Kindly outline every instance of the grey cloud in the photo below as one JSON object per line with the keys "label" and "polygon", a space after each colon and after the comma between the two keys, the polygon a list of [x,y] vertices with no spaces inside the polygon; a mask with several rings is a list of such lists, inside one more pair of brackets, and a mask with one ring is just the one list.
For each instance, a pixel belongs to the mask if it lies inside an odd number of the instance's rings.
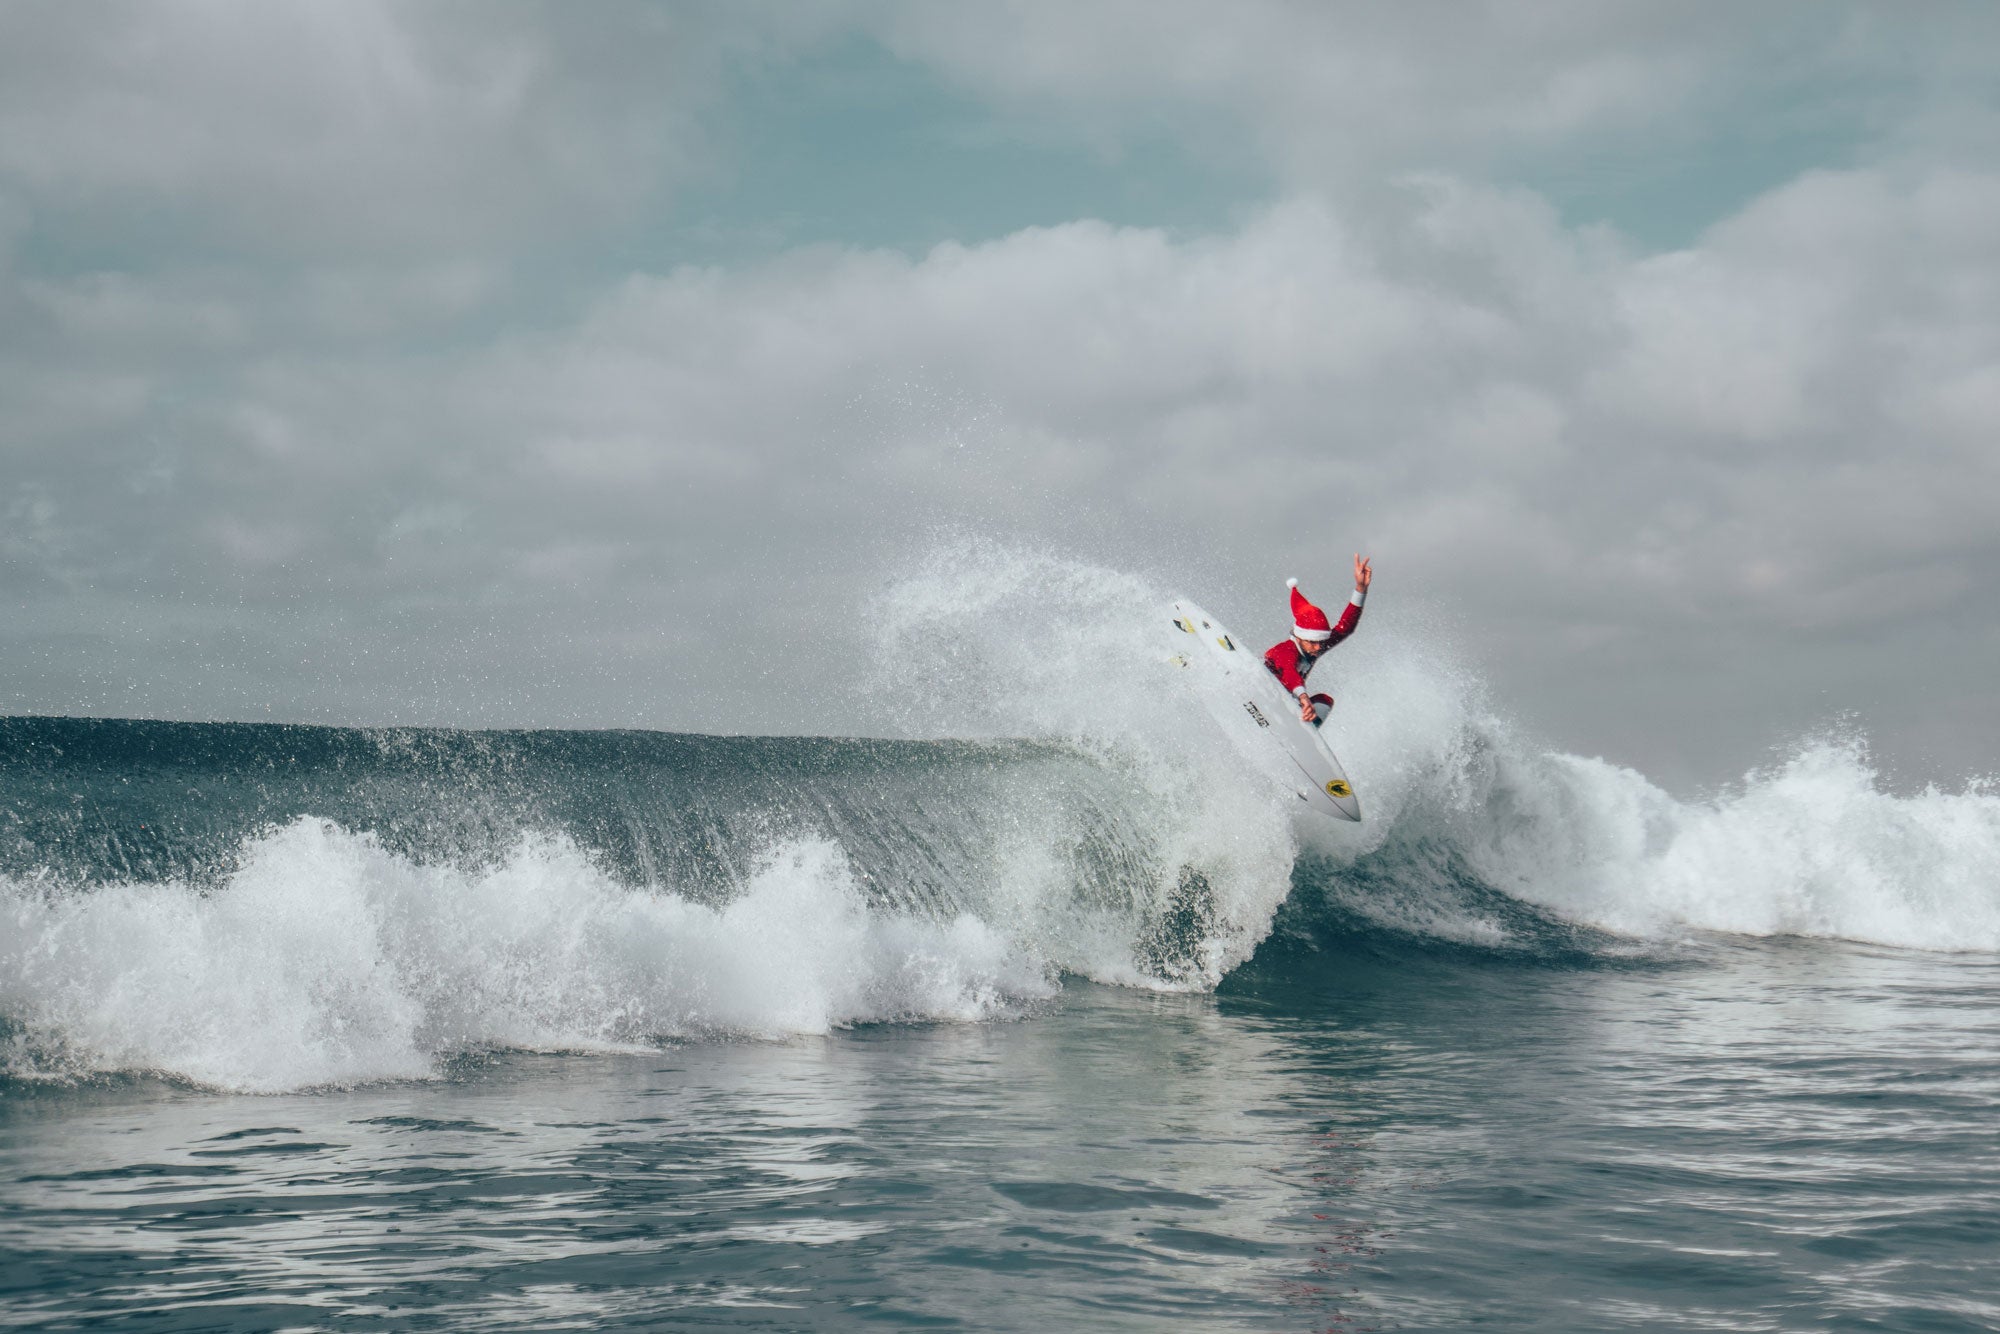
{"label": "grey cloud", "polygon": [[[624,274],[557,307],[519,301],[517,267],[638,218],[693,160],[722,51],[781,61],[832,21],[604,10],[227,7],[120,11],[15,7],[0,108],[0,394],[7,401],[0,571],[16,610],[0,644],[7,708],[386,721],[810,729],[887,727],[843,647],[867,599],[941,523],[1074,551],[1175,583],[1251,623],[1285,573],[1338,587],[1349,550],[1374,548],[1384,576],[1371,624],[1395,634],[1401,598],[1441,605],[1508,698],[1571,744],[1704,775],[1842,707],[1858,708],[1953,771],[1987,762],[2000,711],[1990,668],[2000,494],[1990,430],[2000,411],[1996,178],[1923,152],[1792,180],[1675,253],[1647,256],[1609,230],[1567,226],[1543,197],[1440,172],[1298,190],[1226,235],[1190,238],[1084,221],[910,255],[823,246],[736,266]],[[1253,9],[1219,42],[1160,23],[1117,52],[1115,9],[867,10],[904,49],[1000,97],[1159,100],[1257,122],[1280,158],[1301,125],[1398,123],[1376,162],[1485,155],[1676,110],[1741,69],[1660,9],[1587,7],[1511,30],[1487,9],[1440,38],[1437,8]],[[95,266],[49,260],[52,217],[156,249]],[[818,650],[804,678],[771,678],[771,644],[804,631]],[[1317,60],[1382,65],[1358,90],[1311,87]],[[1926,724],[1911,682],[1963,720],[1955,737]],[[164,55],[129,69],[150,31]],[[1299,157],[1297,180],[1340,175]]]}
{"label": "grey cloud", "polygon": [[159,4],[113,0],[103,4],[22,3],[0,11],[0,192],[10,189],[80,241],[128,257],[179,251],[213,261],[347,257],[402,262],[533,244],[570,247],[625,226],[704,159],[699,113],[715,100],[728,59],[776,58],[825,27],[818,18],[772,6],[659,6],[616,0],[585,7],[515,4],[275,3],[235,0]]}
{"label": "grey cloud", "polygon": [[[2000,321],[1935,281],[1941,269],[1978,284],[2000,279],[2000,254],[1963,216],[1983,207],[1993,181],[1956,175],[1902,191],[1858,173],[1798,181],[1679,257],[1619,257],[1508,195],[1432,184],[1392,256],[1337,213],[1306,201],[1271,211],[1234,236],[1176,243],[1157,233],[1077,224],[923,257],[820,250],[740,272],[697,270],[631,278],[573,326],[511,337],[425,364],[263,358],[242,376],[226,411],[182,423],[204,476],[173,509],[122,512],[194,591],[219,579],[272,614],[295,598],[337,609],[357,642],[432,633],[370,607],[402,607],[475,637],[510,619],[651,684],[660,670],[608,646],[635,616],[715,618],[725,657],[688,664],[663,721],[704,727],[739,722],[748,697],[727,667],[781,625],[825,625],[853,615],[855,579],[874,579],[927,522],[950,521],[1115,548],[1154,568],[1227,549],[1236,564],[1338,572],[1354,545],[1374,546],[1395,581],[1461,605],[1505,684],[1532,710],[1552,717],[1610,673],[1677,726],[1698,731],[1728,669],[1713,649],[1776,661],[1801,641],[1844,655],[1891,623],[1932,625],[1908,650],[1929,652],[1941,619],[1970,613],[2000,560],[2000,478],[1961,402],[1991,375]],[[615,723],[631,697],[585,685],[566,691],[562,718]],[[1223,516],[1202,553],[1161,538],[1197,507]],[[1799,688],[1821,688],[1841,673],[1804,663]],[[1595,347],[1578,348],[1577,312],[1594,312]],[[480,715],[518,722],[501,690]],[[827,724],[824,699],[783,722]],[[1439,290],[1435,273],[1462,272],[1459,290]],[[107,506],[78,487],[66,503]]]}

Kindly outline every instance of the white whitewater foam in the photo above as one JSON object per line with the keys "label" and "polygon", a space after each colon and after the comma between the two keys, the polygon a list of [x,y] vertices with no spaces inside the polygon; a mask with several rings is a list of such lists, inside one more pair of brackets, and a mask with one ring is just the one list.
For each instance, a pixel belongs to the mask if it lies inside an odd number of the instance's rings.
{"label": "white whitewater foam", "polygon": [[[1358,836],[1322,846],[1336,865],[1365,858],[1448,854],[1486,885],[1564,919],[1642,939],[1685,936],[1689,931],[1828,937],[1923,949],[2000,951],[2000,796],[1976,780],[1954,793],[1933,788],[1905,797],[1886,791],[1861,742],[1853,737],[1809,739],[1788,759],[1703,800],[1679,799],[1628,767],[1535,746],[1487,709],[1480,683],[1422,644],[1382,635],[1354,656],[1339,745],[1372,817]],[[1408,879],[1416,893],[1347,905],[1392,925],[1459,940],[1493,943],[1500,926],[1456,909],[1447,888],[1413,869]]]}
{"label": "white whitewater foam", "polygon": [[[1137,957],[1146,924],[1170,910],[1188,872],[1201,877],[1203,938],[1192,944],[1191,970],[1174,985],[1212,986],[1255,951],[1288,891],[1296,844],[1291,812],[1251,771],[1192,694],[1185,676],[1169,662],[1177,649],[1164,595],[1133,575],[972,538],[937,545],[879,602],[870,618],[880,637],[875,658],[895,673],[882,682],[882,695],[902,708],[901,724],[913,735],[1033,737],[1067,742],[1117,769],[1136,784],[1136,805],[1124,812],[1149,849],[1143,867],[1133,865],[1128,910],[1084,920],[1060,903],[1077,895],[1073,879],[1049,880],[1018,896],[1046,954],[1065,968],[1107,983],[1160,986],[1160,977]],[[920,661],[941,690],[910,693],[899,665]]]}
{"label": "white whitewater foam", "polygon": [[1597,760],[1554,754],[1537,755],[1505,778],[1507,818],[1466,843],[1483,876],[1524,900],[1615,931],[1646,937],[1688,928],[1744,934],[1831,937],[1932,950],[2000,950],[2000,797],[1973,785],[1955,794],[1933,788],[1905,798],[1885,792],[1858,742],[1823,740],[1804,746],[1788,763],[1749,775],[1734,789],[1706,801],[1680,802],[1634,771]]}
{"label": "white whitewater foam", "polygon": [[736,897],[720,908],[617,885],[567,842],[528,837],[501,865],[482,872],[415,864],[331,823],[304,818],[255,840],[229,882],[209,892],[177,884],[126,884],[69,894],[9,883],[0,902],[0,1007],[20,1028],[12,1071],[157,1070],[226,1089],[263,1091],[433,1075],[442,1056],[487,1045],[543,1049],[618,1048],[676,1036],[813,1034],[872,1019],[983,1019],[1052,989],[1048,971],[970,915],[944,924],[869,912],[837,845],[806,840],[774,848]]}
{"label": "white whitewater foam", "polygon": [[[1885,790],[1858,741],[1821,739],[1801,746],[1794,758],[1707,800],[1681,801],[1629,768],[1537,747],[1492,713],[1483,682],[1423,633],[1397,627],[1377,610],[1319,671],[1339,698],[1335,743],[1364,806],[1360,827],[1295,816],[1288,799],[1250,775],[1163,662],[1174,648],[1164,609],[1176,592],[1119,572],[973,538],[940,544],[882,602],[883,660],[932,662],[955,683],[945,710],[909,720],[920,731],[970,730],[1067,738],[1135,771],[1160,800],[1154,835],[1168,855],[1213,873],[1218,909],[1209,956],[1222,972],[1249,955],[1287,892],[1295,850],[1308,844],[1337,867],[1373,858],[1407,858],[1409,875],[1386,892],[1379,872],[1345,906],[1400,928],[1463,942],[1500,943],[1506,930],[1454,896],[1444,878],[1417,860],[1450,860],[1511,897],[1571,921],[1648,940],[1695,931],[1833,937],[1923,949],[2000,950],[2000,795],[1980,783],[1900,797]],[[1273,578],[1268,632],[1274,641],[1287,623],[1282,584]],[[1246,617],[1231,622],[1253,649],[1266,641]],[[1328,601],[1341,584],[1305,583]]]}

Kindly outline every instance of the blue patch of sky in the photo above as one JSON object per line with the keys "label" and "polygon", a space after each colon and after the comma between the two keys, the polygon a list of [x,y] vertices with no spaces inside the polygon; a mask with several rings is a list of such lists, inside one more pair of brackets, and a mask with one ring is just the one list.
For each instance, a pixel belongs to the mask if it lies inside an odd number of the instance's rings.
{"label": "blue patch of sky", "polygon": [[1247,151],[1237,157],[1193,145],[1168,124],[1093,144],[1058,124],[1003,112],[944,83],[935,72],[854,35],[794,64],[739,68],[729,107],[716,126],[715,162],[701,188],[685,195],[640,247],[650,267],[751,259],[793,247],[825,243],[919,253],[945,240],[974,242],[1085,218],[1192,234],[1222,230],[1276,191],[1263,161]]}
{"label": "blue patch of sky", "polygon": [[1989,3],[1951,6],[1940,3],[1925,11],[1933,23],[1910,22],[1890,9],[1850,14],[1840,31],[1822,33],[1822,16],[1802,8],[1780,40],[1745,57],[1756,61],[1756,78],[1717,90],[1716,99],[1672,120],[1612,140],[1584,134],[1566,149],[1521,166],[1515,178],[1548,197],[1571,224],[1608,223],[1650,250],[1689,247],[1711,225],[1734,215],[1759,196],[1809,172],[1914,163],[1918,170],[1958,162],[1984,170],[1992,160],[1992,128],[2000,122],[2000,81],[1993,78],[1995,38],[2000,36],[2000,7]]}
{"label": "blue patch of sky", "polygon": [[[1286,186],[1245,136],[1233,152],[1229,127],[1161,119],[1093,134],[1051,115],[1001,109],[946,82],[934,69],[898,58],[866,37],[850,34],[791,64],[739,66],[731,95],[713,123],[709,170],[615,258],[627,268],[662,270],[681,263],[743,264],[798,246],[829,243],[919,253],[944,240],[976,243],[1030,227],[1090,218],[1187,235],[1230,230],[1249,212],[1285,193]],[[1847,167],[1878,130],[1882,103],[1906,100],[1909,88],[1833,86],[1790,71],[1766,89],[1763,103],[1611,138],[1585,134],[1567,148],[1487,165],[1483,175],[1538,190],[1574,225],[1608,223],[1647,251],[1682,248],[1756,197],[1810,169]]]}
{"label": "blue patch of sky", "polygon": [[1689,248],[1712,225],[1735,214],[1759,196],[1811,170],[1837,170],[1854,165],[1858,152],[1857,139],[1846,126],[1796,127],[1767,130],[1748,125],[1724,141],[1696,143],[1651,142],[1641,145],[1595,146],[1589,151],[1524,168],[1518,181],[1546,197],[1569,226],[1609,225],[1649,252]]}

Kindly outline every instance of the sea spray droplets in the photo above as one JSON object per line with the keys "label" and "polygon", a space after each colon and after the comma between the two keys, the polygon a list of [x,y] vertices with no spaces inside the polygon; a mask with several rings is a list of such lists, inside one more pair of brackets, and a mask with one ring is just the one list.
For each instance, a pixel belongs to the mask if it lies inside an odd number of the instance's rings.
{"label": "sea spray droplets", "polygon": [[[1251,956],[1288,891],[1294,853],[1293,796],[1255,778],[1197,701],[1171,659],[1179,647],[1167,610],[1174,594],[1132,574],[975,537],[938,542],[872,608],[883,698],[913,733],[1023,737],[1064,741],[1128,780],[1135,789],[1120,815],[1142,852],[1113,867],[1078,868],[1043,889],[1032,915],[1061,965],[1101,981],[1148,986],[1209,987]],[[1113,885],[1126,893],[1122,912],[1083,915],[1074,906],[1086,886],[1098,891]],[[922,664],[921,688],[912,689],[909,664]]]}
{"label": "sea spray droplets", "polygon": [[[1176,881],[1162,883],[1147,922],[1153,938],[1190,870],[1212,890],[1200,954],[1212,979],[1246,958],[1289,888],[1295,839],[1311,849],[1310,888],[1342,918],[1372,921],[1416,936],[1484,946],[1579,947],[1563,924],[1608,930],[1649,942],[1693,930],[1840,937],[1915,948],[2000,950],[2000,795],[1981,785],[1900,797],[1884,790],[1857,740],[1809,740],[1787,761],[1710,800],[1682,801],[1630,768],[1543,748],[1493,713],[1483,681],[1428,635],[1381,606],[1325,668],[1339,685],[1336,743],[1370,815],[1359,828],[1287,821],[1285,804],[1247,774],[1161,663],[1172,649],[1150,638],[1165,626],[1166,593],[1124,573],[977,539],[941,543],[882,602],[883,660],[950,653],[949,710],[926,722],[1072,739],[1135,777],[1157,804],[1137,814]],[[1511,931],[1506,922],[1548,921],[1558,930]],[[1233,628],[1261,643],[1247,619]]]}
{"label": "sea spray droplets", "polygon": [[1050,988],[1042,967],[1021,958],[1004,936],[965,914],[944,922],[868,913],[838,847],[812,839],[774,848],[735,897],[719,908],[615,883],[565,840],[529,837],[502,863],[483,872],[417,864],[382,849],[372,837],[306,818],[260,837],[226,885],[208,894],[176,884],[122,885],[62,896],[11,883],[6,890],[7,945],[0,946],[0,1004],[24,1033],[10,1073],[151,1068],[224,1088],[263,1091],[433,1074],[438,1058],[469,1047],[617,1048],[672,1035],[818,1033],[849,1022],[901,1018],[979,1019]]}

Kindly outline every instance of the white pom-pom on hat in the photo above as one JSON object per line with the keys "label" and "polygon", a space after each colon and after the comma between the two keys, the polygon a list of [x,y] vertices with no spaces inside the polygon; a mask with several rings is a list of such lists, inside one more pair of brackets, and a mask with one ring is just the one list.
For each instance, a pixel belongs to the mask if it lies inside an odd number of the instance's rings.
{"label": "white pom-pom on hat", "polygon": [[1287,588],[1296,588],[1298,583],[1297,578],[1287,578],[1286,582]]}

